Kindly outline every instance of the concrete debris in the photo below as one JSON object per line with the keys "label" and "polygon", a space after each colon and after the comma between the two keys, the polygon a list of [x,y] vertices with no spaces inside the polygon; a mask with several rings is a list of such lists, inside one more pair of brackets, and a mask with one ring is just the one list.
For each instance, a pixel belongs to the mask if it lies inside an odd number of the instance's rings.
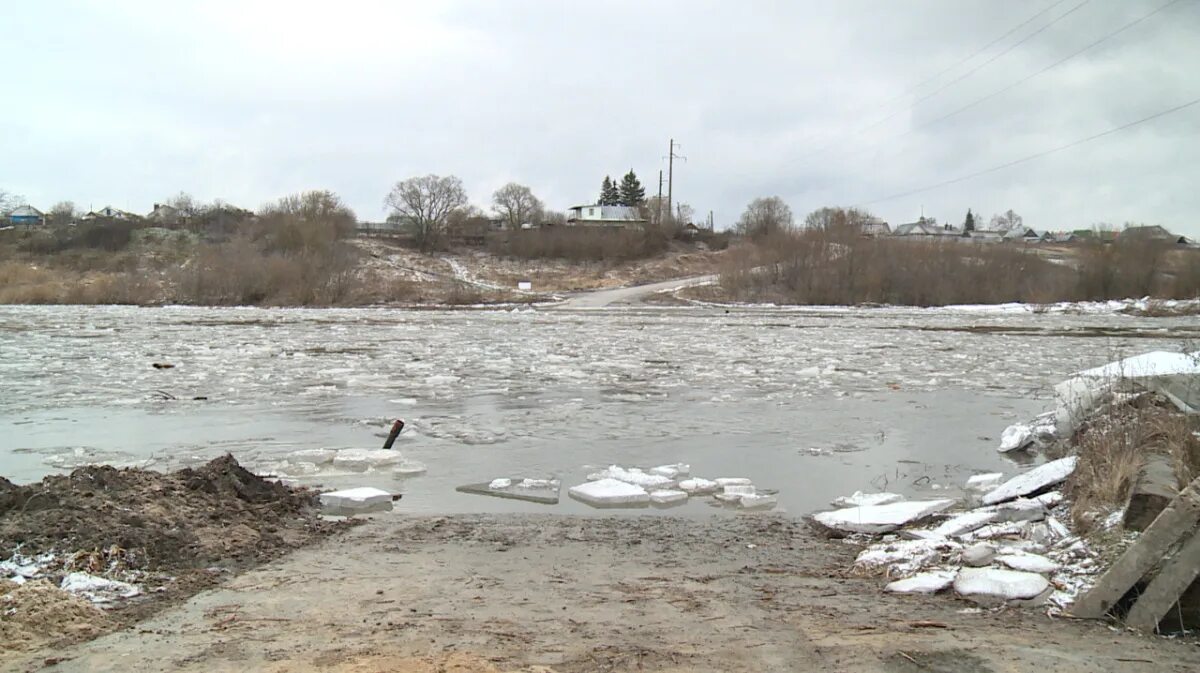
{"label": "concrete debris", "polygon": [[70,593],[82,596],[94,603],[107,603],[134,597],[141,594],[141,590],[138,586],[128,583],[96,576],[81,572],[72,572],[64,576],[60,584],[61,589]]}
{"label": "concrete debris", "polygon": [[1048,599],[1052,589],[1048,580],[1040,574],[1020,571],[989,568],[962,568],[953,582],[954,590],[959,594],[978,602],[989,603],[1018,600],[1025,601],[1035,601]]}
{"label": "concrete debris", "polygon": [[650,501],[649,493],[641,486],[612,478],[603,478],[572,487],[568,491],[569,496],[588,505],[599,508],[612,507],[635,507],[647,505]]}
{"label": "concrete debris", "polygon": [[346,516],[391,510],[393,497],[389,492],[373,487],[360,487],[320,494],[319,498],[322,506],[322,512],[329,515],[340,516]]}
{"label": "concrete debris", "polygon": [[959,572],[956,568],[949,570],[934,570],[916,574],[909,578],[894,581],[886,585],[885,590],[894,593],[913,593],[930,594],[942,591],[951,586]]}
{"label": "concrete debris", "polygon": [[818,513],[813,516],[813,520],[825,528],[841,533],[883,533],[895,530],[907,524],[949,509],[956,502],[952,499],[938,499],[927,501],[908,501],[875,506],[854,507]]}
{"label": "concrete debris", "polygon": [[1051,461],[1014,477],[983,496],[982,500],[984,504],[996,504],[1024,496],[1034,495],[1064,481],[1074,470],[1077,462],[1077,457],[1071,456]]}
{"label": "concrete debris", "polygon": [[865,493],[861,491],[856,491],[852,496],[842,496],[835,499],[831,504],[835,507],[844,508],[864,506],[869,506],[884,505],[902,501],[905,499],[903,495],[885,492],[875,493]]}

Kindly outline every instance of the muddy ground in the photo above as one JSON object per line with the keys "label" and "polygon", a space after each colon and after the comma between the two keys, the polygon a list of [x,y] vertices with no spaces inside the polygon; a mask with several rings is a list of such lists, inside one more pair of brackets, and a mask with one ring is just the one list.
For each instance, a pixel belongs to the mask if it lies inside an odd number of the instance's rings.
{"label": "muddy ground", "polygon": [[[0,589],[0,662],[6,651],[59,646],[131,624],[240,572],[344,527],[319,519],[315,493],[264,480],[243,469],[231,456],[224,456],[202,466],[165,474],[146,470],[91,466],[20,487],[0,478],[0,560],[18,553],[26,557],[54,554],[41,575],[20,588],[5,581]],[[53,589],[65,574],[76,570],[141,586],[143,594],[102,613],[88,602]]]}
{"label": "muddy ground", "polygon": [[1036,610],[982,611],[953,598],[883,595],[881,579],[846,575],[856,546],[818,536],[800,522],[778,516],[601,518],[530,515],[477,515],[410,517],[395,512],[249,571],[135,626],[83,644],[35,653],[11,662],[14,670],[40,670],[49,656],[60,660],[47,671],[326,671],[371,673],[389,671],[858,671],[978,673],[1020,671],[1200,671],[1200,648],[1192,641],[1141,637],[1100,624],[1050,618]]}

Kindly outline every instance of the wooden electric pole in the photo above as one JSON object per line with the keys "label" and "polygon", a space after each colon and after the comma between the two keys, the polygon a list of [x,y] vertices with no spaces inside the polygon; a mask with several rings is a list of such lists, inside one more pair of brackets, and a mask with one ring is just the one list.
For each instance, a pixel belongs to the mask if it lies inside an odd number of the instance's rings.
{"label": "wooden electric pole", "polygon": [[668,159],[668,185],[667,208],[667,213],[673,217],[673,163],[674,158],[680,158],[686,161],[686,157],[678,155],[674,151],[677,145],[671,137],[669,148],[669,152],[666,158]]}

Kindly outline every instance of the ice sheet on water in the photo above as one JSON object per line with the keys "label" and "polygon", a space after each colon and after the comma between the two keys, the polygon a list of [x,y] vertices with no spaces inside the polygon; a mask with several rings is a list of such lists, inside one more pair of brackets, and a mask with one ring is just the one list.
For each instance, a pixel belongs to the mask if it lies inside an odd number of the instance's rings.
{"label": "ice sheet on water", "polygon": [[603,478],[572,487],[568,490],[568,494],[573,498],[593,506],[600,507],[638,506],[649,503],[649,493],[640,486],[611,478]]}
{"label": "ice sheet on water", "polygon": [[678,485],[680,489],[692,495],[702,495],[716,492],[722,488],[714,481],[701,478],[692,478],[680,481]]}
{"label": "ice sheet on water", "polygon": [[652,503],[663,505],[668,504],[682,503],[687,501],[688,495],[685,491],[672,489],[665,489],[650,491],[649,498]]}
{"label": "ice sheet on water", "polygon": [[625,468],[618,465],[612,465],[603,470],[587,475],[588,479],[594,481],[609,479],[636,485],[645,489],[666,488],[675,485],[675,480],[661,475],[647,473],[639,468]]}

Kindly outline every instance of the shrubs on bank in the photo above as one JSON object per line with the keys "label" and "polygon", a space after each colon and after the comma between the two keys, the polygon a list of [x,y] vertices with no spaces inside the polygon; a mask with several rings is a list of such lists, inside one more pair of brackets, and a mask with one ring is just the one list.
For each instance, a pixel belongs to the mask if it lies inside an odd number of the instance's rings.
{"label": "shrubs on bank", "polygon": [[1165,246],[1095,244],[1069,259],[1052,261],[1024,248],[950,241],[923,241],[882,237],[870,239],[848,231],[808,230],[796,232],[779,232],[730,252],[720,274],[722,288],[730,299],[800,304],[859,304],[870,303],[929,306],[969,303],[1029,302],[1038,303],[1135,297],[1190,298],[1200,295],[1200,250],[1171,250]]}

